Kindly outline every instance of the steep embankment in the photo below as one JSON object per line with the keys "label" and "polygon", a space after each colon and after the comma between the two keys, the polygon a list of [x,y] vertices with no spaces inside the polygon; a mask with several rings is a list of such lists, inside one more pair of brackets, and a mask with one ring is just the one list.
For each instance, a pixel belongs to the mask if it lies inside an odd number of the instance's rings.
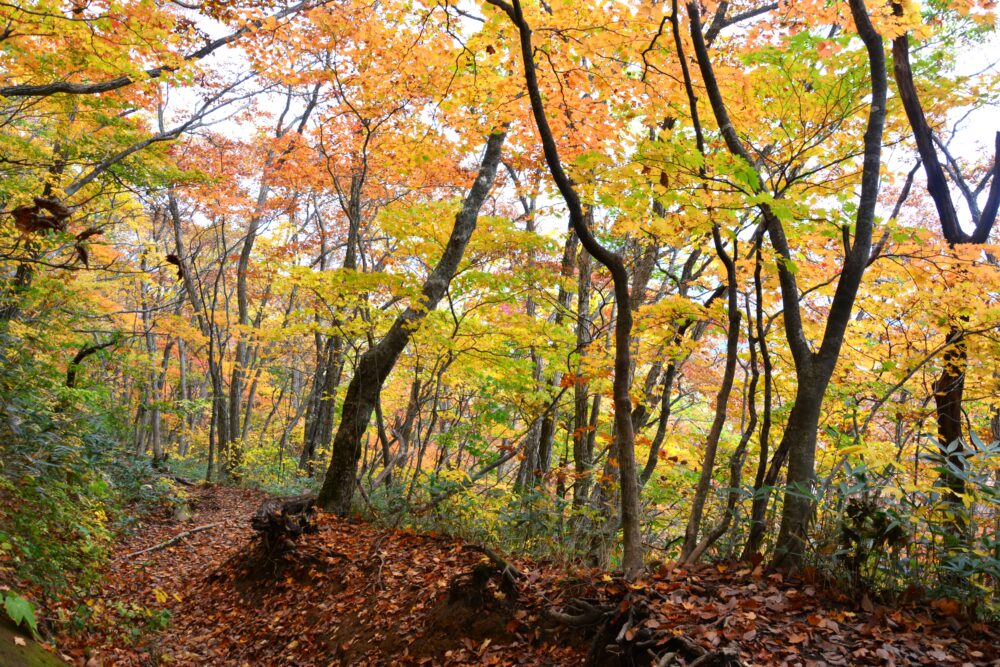
{"label": "steep embankment", "polygon": [[[601,655],[593,664],[620,664],[616,651],[635,664],[690,664],[707,649],[717,653],[698,664],[985,665],[996,659],[997,628],[966,625],[922,609],[884,609],[865,600],[862,609],[832,602],[814,586],[790,584],[743,566],[711,566],[692,571],[661,569],[636,588],[592,570],[566,574],[565,569],[518,560],[516,588],[498,572],[495,557],[453,538],[412,534],[320,515],[318,532],[302,536],[291,555],[267,562],[250,545],[249,518],[263,496],[240,489],[209,487],[196,490],[192,517],[187,523],[161,516],[121,546],[101,592],[90,602],[92,620],[84,634],[62,640],[61,650],[81,665],[337,665],[581,665],[595,646]],[[192,528],[215,524],[162,549],[133,555]]]}

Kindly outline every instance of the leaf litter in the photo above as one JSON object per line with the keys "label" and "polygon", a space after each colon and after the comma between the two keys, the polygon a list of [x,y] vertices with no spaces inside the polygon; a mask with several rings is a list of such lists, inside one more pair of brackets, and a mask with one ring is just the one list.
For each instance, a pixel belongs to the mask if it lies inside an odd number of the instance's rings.
{"label": "leaf litter", "polygon": [[[890,609],[868,599],[852,600],[814,584],[789,580],[743,563],[720,563],[690,568],[658,565],[641,582],[631,583],[597,570],[523,559],[510,561],[517,583],[497,575],[496,554],[452,537],[393,530],[320,512],[317,532],[302,536],[288,552],[271,558],[255,550],[248,518],[267,496],[247,489],[205,485],[193,493],[193,516],[182,522],[167,514],[154,517],[121,543],[99,589],[84,602],[91,618],[82,631],[61,635],[56,644],[65,658],[82,667],[121,665],[359,665],[682,665],[697,661],[672,648],[681,643],[702,653],[724,649],[744,665],[796,665],[807,667],[854,665],[1000,665],[998,625],[964,621],[946,600]],[[600,623],[567,624],[566,618],[582,607],[603,610]],[[218,523],[159,549],[129,558],[195,527]]]}

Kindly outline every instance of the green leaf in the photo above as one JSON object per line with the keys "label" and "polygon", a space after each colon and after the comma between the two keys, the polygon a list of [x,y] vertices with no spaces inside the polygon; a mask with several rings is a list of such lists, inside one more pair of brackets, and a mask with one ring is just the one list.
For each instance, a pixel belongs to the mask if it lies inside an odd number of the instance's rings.
{"label": "green leaf", "polygon": [[7,593],[4,605],[7,614],[17,626],[24,622],[31,631],[33,635],[37,633],[37,622],[32,604],[25,599],[14,593]]}
{"label": "green leaf", "polygon": [[783,266],[790,274],[795,275],[798,273],[798,267],[795,261],[789,258],[784,258],[779,255],[776,259],[776,263],[780,266]]}

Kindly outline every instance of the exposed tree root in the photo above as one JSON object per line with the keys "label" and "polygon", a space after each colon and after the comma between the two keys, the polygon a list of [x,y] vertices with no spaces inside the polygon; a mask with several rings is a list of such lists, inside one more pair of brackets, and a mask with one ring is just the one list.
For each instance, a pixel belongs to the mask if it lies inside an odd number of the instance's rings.
{"label": "exposed tree root", "polygon": [[274,556],[290,548],[303,533],[315,533],[318,529],[316,523],[315,495],[302,495],[293,497],[267,499],[254,514],[250,523],[256,533],[264,552],[270,556]]}
{"label": "exposed tree root", "polygon": [[544,613],[548,619],[565,626],[577,628],[596,628],[584,667],[609,667],[613,665],[627,665],[646,667],[669,667],[673,665],[708,667],[742,667],[737,651],[731,647],[710,651],[684,637],[674,635],[669,628],[645,622],[652,617],[648,599],[639,591],[635,591],[624,585],[619,588],[621,594],[602,603],[579,599],[569,600],[562,611],[549,610]]}

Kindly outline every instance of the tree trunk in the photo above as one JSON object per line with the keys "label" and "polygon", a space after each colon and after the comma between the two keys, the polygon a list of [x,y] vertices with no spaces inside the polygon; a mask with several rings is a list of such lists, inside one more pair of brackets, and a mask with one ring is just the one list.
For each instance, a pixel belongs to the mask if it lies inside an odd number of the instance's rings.
{"label": "tree trunk", "polygon": [[[344,341],[341,335],[332,335],[327,337],[322,353],[317,356],[317,368],[314,378],[314,385],[310,396],[311,408],[305,431],[302,451],[298,467],[312,477],[314,470],[314,457],[318,448],[328,446],[332,439],[336,408],[336,392],[339,386],[344,364]],[[356,171],[351,178],[351,184],[344,208],[347,212],[348,232],[342,268],[353,271],[357,270],[358,256],[360,251],[361,211],[362,197],[366,174]],[[325,268],[325,246],[321,256],[321,268]]]}
{"label": "tree trunk", "polygon": [[578,510],[585,505],[590,493],[590,477],[593,464],[588,445],[588,434],[590,426],[588,414],[589,383],[583,375],[582,365],[591,341],[590,322],[591,275],[592,271],[590,255],[584,252],[577,258],[578,272],[576,342],[579,358],[573,382],[574,391],[573,454],[575,476],[573,486],[573,507]]}
{"label": "tree trunk", "polygon": [[534,64],[534,51],[531,40],[531,30],[523,15],[519,0],[513,0],[512,4],[496,0],[487,0],[507,14],[518,30],[523,70],[533,115],[549,170],[569,210],[570,220],[582,244],[589,254],[608,269],[612,276],[618,313],[615,325],[615,356],[613,389],[615,412],[615,447],[618,451],[619,477],[622,498],[621,509],[623,536],[623,552],[622,565],[626,578],[633,579],[639,576],[643,567],[643,551],[641,539],[639,492],[635,469],[634,436],[631,419],[632,407],[629,393],[631,382],[631,356],[630,351],[632,320],[627,270],[620,256],[606,248],[597,241],[587,223],[582,203],[562,165],[554,137],[546,116]]}
{"label": "tree trunk", "polygon": [[756,306],[755,327],[756,331],[755,342],[759,348],[764,379],[762,414],[759,438],[759,458],[754,482],[749,531],[742,555],[743,560],[759,553],[766,526],[764,521],[770,497],[770,488],[774,485],[779,471],[783,464],[783,455],[775,454],[775,460],[770,464],[774,477],[768,477],[772,398],[773,386],[772,365],[764,326],[763,301],[763,291],[761,274],[763,265],[759,244],[755,251],[754,285]]}
{"label": "tree trunk", "polygon": [[191,405],[192,397],[188,379],[187,356],[187,349],[183,338],[178,338],[179,380],[178,392],[184,407],[178,435],[178,455],[182,458],[186,458],[189,448],[189,438],[194,426]]}
{"label": "tree trunk", "polygon": [[743,432],[739,443],[730,458],[729,473],[729,486],[725,511],[722,519],[718,525],[704,537],[686,560],[689,564],[697,562],[710,547],[727,532],[735,520],[741,489],[743,466],[748,445],[756,430],[758,419],[756,404],[756,392],[760,374],[757,359],[757,343],[753,327],[754,317],[747,297],[746,312],[749,343],[748,349],[749,355],[750,378],[748,383],[745,371],[743,398],[749,417],[748,421],[743,427]]}
{"label": "tree trunk", "polygon": [[209,377],[212,388],[212,403],[209,434],[209,451],[206,480],[212,479],[219,456],[225,449],[225,443],[228,443],[228,419],[226,411],[225,387],[222,372],[220,343],[217,326],[211,312],[207,308],[196,280],[195,267],[188,262],[188,257],[183,238],[180,208],[173,190],[167,192],[167,211],[170,217],[173,231],[178,270],[201,333],[209,340],[208,353]]}
{"label": "tree trunk", "polygon": [[361,356],[345,396],[341,421],[333,441],[333,450],[330,465],[317,501],[322,507],[342,515],[349,514],[354,491],[362,438],[367,428],[382,386],[411,337],[429,311],[434,309],[444,294],[457,269],[478,219],[478,213],[490,190],[495,177],[505,136],[502,131],[490,135],[478,174],[455,220],[453,230],[441,259],[426,280],[422,290],[423,302],[409,307],[397,318],[384,338]]}
{"label": "tree trunk", "polygon": [[[962,229],[945,172],[938,158],[932,131],[926,120],[914,81],[909,56],[909,36],[904,33],[894,38],[892,45],[894,79],[910,125],[925,172],[928,191],[935,205],[943,235],[950,245],[986,243],[995,224],[1000,206],[1000,131],[995,136],[995,155],[991,186],[983,209],[979,211],[975,196],[960,176],[955,176],[959,189],[965,193],[974,226],[971,235]],[[949,504],[955,533],[960,536],[966,531],[966,511],[962,499],[965,489],[963,474],[967,451],[962,436],[962,408],[967,360],[967,350],[960,321],[952,321],[948,339],[951,345],[944,354],[942,373],[933,386],[937,415],[939,450],[946,464],[942,466],[941,481],[947,489],[946,500]],[[905,7],[893,2],[894,15],[903,17]]]}
{"label": "tree trunk", "polygon": [[[870,258],[875,209],[878,197],[882,142],[886,111],[887,84],[885,56],[882,39],[872,25],[862,0],[850,0],[850,10],[868,56],[872,89],[865,134],[860,197],[856,217],[853,244],[849,243],[851,231],[845,227],[845,258],[830,307],[819,351],[813,351],[805,334],[793,258],[782,223],[769,204],[758,204],[770,240],[778,255],[777,269],[782,301],[785,333],[795,365],[798,388],[782,443],[789,451],[788,485],[774,563],[796,569],[801,565],[806,541],[806,527],[812,512],[812,498],[802,494],[813,486],[816,437],[823,395],[836,364],[861,280]],[[731,121],[714,73],[702,30],[699,5],[692,2],[687,7],[691,22],[691,36],[705,88],[721,133],[730,152],[744,161],[748,168],[755,169],[754,163]],[[757,183],[765,183],[757,173]]]}
{"label": "tree trunk", "polygon": [[718,446],[727,415],[729,398],[734,381],[738,350],[741,315],[738,303],[737,278],[734,257],[738,256],[735,242],[732,258],[727,252],[723,244],[718,226],[714,224],[712,232],[717,254],[725,267],[728,286],[728,321],[725,368],[716,400],[715,416],[706,441],[704,457],[701,473],[696,487],[681,553],[681,559],[688,562],[698,545],[698,539],[704,508],[710,489]]}
{"label": "tree trunk", "polygon": [[[249,300],[247,278],[249,262],[257,235],[270,188],[264,182],[259,190],[254,212],[250,220],[244,239],[237,266],[237,322],[240,327],[232,373],[230,377],[227,436],[227,455],[220,462],[220,469],[227,478],[234,478],[241,459],[242,442],[240,437],[244,383],[249,368],[250,351],[248,326],[250,322],[249,315]],[[269,152],[263,171],[267,171],[273,159],[273,152]]]}
{"label": "tree trunk", "polygon": [[967,522],[963,498],[966,490],[964,480],[966,449],[963,443],[962,408],[967,360],[967,349],[962,328],[952,325],[948,339],[952,344],[943,355],[943,369],[933,386],[938,430],[938,444],[942,460],[941,482],[947,489],[945,499],[950,508],[950,521],[957,535],[965,534]]}
{"label": "tree trunk", "polygon": [[299,468],[311,477],[314,472],[315,455],[318,448],[327,446],[331,441],[335,417],[336,393],[340,383],[344,362],[342,336],[328,336],[323,347],[324,352],[320,366],[314,378],[314,386],[310,398],[312,409],[305,433],[302,450],[299,461]]}
{"label": "tree trunk", "polygon": [[813,377],[809,374],[799,372],[796,396],[778,450],[787,452],[788,466],[781,523],[776,545],[775,564],[796,569],[800,564],[805,552],[807,531],[814,507],[815,455],[817,432],[823,399],[829,378]]}

